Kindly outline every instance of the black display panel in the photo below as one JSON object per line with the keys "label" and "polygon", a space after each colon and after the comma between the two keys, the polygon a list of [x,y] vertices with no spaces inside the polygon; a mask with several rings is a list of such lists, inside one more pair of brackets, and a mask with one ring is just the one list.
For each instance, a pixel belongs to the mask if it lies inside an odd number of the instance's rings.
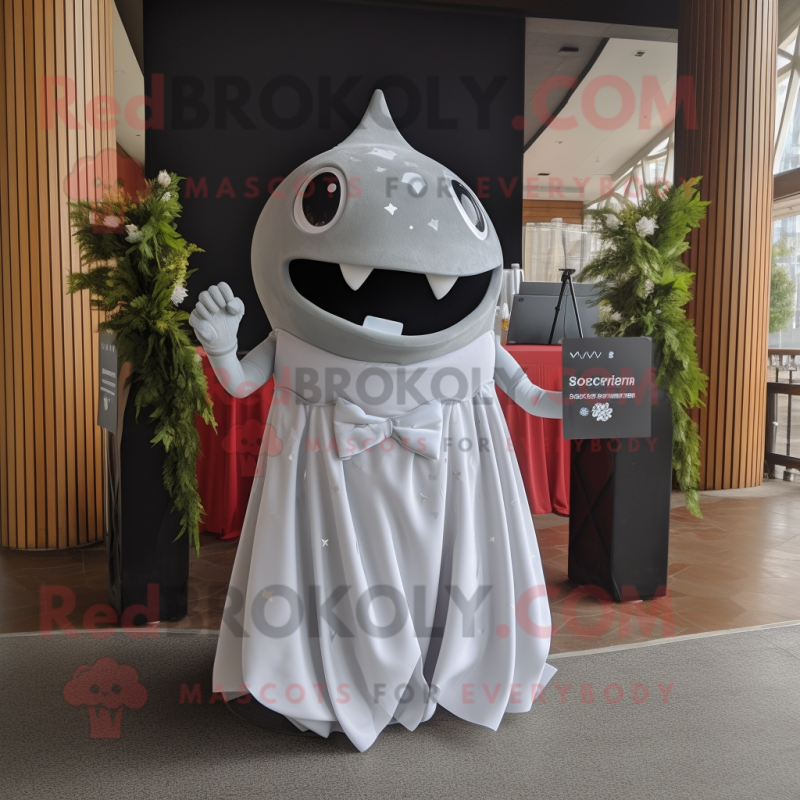
{"label": "black display panel", "polygon": [[206,251],[191,258],[199,272],[191,279],[185,308],[192,308],[201,289],[226,280],[247,306],[239,337],[240,348],[250,349],[266,336],[269,326],[257,297],[251,275],[250,248],[254,226],[271,189],[296,166],[345,139],[359,121],[375,88],[383,89],[399,130],[413,147],[450,168],[477,193],[493,221],[503,247],[505,266],[521,260],[523,126],[525,34],[525,17],[489,13],[369,6],[359,4],[272,0],[267,2],[191,0],[144,1],[145,85],[154,99],[163,91],[163,127],[146,130],[147,176],[166,168],[188,177],[181,194],[185,208],[179,230]]}

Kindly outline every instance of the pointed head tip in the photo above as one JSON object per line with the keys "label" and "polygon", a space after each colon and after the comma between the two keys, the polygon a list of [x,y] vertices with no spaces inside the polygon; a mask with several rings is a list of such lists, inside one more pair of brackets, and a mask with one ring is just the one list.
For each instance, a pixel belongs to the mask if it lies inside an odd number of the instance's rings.
{"label": "pointed head tip", "polygon": [[384,94],[381,89],[376,89],[373,93],[367,108],[359,124],[345,141],[350,144],[372,144],[391,143],[411,149],[409,145],[402,136],[396,126],[389,110]]}
{"label": "pointed head tip", "polygon": [[364,116],[367,117],[372,113],[377,113],[383,116],[391,117],[385,97],[384,92],[380,89],[375,89],[373,93]]}

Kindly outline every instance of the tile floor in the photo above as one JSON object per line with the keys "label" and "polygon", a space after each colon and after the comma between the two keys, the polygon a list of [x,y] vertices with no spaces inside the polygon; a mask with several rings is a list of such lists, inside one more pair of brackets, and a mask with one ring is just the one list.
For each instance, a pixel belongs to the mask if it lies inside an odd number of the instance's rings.
{"label": "tile floor", "polygon": [[[567,579],[568,520],[551,514],[534,518],[550,594],[553,620],[552,652],[568,652],[682,634],[744,627],[800,619],[800,484],[774,480],[754,489],[702,493],[703,520],[694,519],[681,505],[682,495],[673,495],[668,597],[637,603],[615,604],[588,597]],[[106,554],[103,544],[69,551],[25,552],[0,548],[0,633],[38,631],[40,585],[68,586],[76,601],[67,618],[78,627],[87,608],[107,602]],[[236,546],[207,534],[202,537],[201,556],[192,555],[188,618],[167,627],[218,630]]]}

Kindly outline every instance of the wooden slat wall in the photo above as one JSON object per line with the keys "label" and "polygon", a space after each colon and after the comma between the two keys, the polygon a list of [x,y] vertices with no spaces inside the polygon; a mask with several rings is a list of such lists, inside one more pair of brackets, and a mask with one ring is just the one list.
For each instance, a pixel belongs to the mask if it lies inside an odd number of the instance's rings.
{"label": "wooden slat wall", "polygon": [[[66,179],[82,158],[93,158],[116,148],[114,129],[98,130],[86,120],[85,104],[98,95],[113,96],[112,0],[3,0],[0,30],[3,59],[0,86],[0,255],[2,262],[1,298],[3,341],[0,350],[2,385],[0,392],[0,545],[28,549],[61,548],[91,543],[102,538],[102,468],[100,431],[97,427],[97,313],[90,309],[87,296],[66,296],[66,275],[79,268],[79,257],[68,224]],[[42,78],[61,75],[75,82],[77,97],[71,109],[82,129],[69,126],[57,116],[48,130],[42,99]],[[108,153],[101,157],[107,179],[115,168]],[[80,183],[86,196],[91,178],[87,175]]]}
{"label": "wooden slat wall", "polygon": [[554,218],[561,217],[565,223],[572,223],[581,224],[583,220],[583,201],[529,200],[523,200],[523,225],[529,222],[549,222]]}
{"label": "wooden slat wall", "polygon": [[699,363],[710,378],[707,407],[699,413],[703,488],[716,489],[755,486],[762,482],[766,393],[765,389],[773,190],[772,151],[774,138],[778,0],[682,0],[677,74],[694,76],[698,116],[696,130],[687,130],[680,113],[676,121],[675,174],[678,179],[702,174],[701,195],[712,202],[704,225],[692,235],[687,263],[697,274],[696,298],[690,309],[697,325]]}

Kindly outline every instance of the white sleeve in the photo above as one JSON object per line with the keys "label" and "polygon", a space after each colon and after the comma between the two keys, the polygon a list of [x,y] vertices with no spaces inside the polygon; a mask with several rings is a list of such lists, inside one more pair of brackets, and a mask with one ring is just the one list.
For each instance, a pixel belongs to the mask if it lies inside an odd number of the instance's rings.
{"label": "white sleeve", "polygon": [[273,374],[276,343],[276,332],[272,331],[267,338],[248,353],[242,361],[238,359],[235,348],[231,351],[223,355],[207,355],[217,378],[229,394],[239,398],[247,397],[270,380]]}
{"label": "white sleeve", "polygon": [[533,384],[511,354],[503,348],[499,341],[495,339],[496,354],[495,373],[495,383],[518,405],[525,411],[534,416],[555,419],[561,419],[563,415],[563,408],[562,393],[557,391],[545,390]]}

